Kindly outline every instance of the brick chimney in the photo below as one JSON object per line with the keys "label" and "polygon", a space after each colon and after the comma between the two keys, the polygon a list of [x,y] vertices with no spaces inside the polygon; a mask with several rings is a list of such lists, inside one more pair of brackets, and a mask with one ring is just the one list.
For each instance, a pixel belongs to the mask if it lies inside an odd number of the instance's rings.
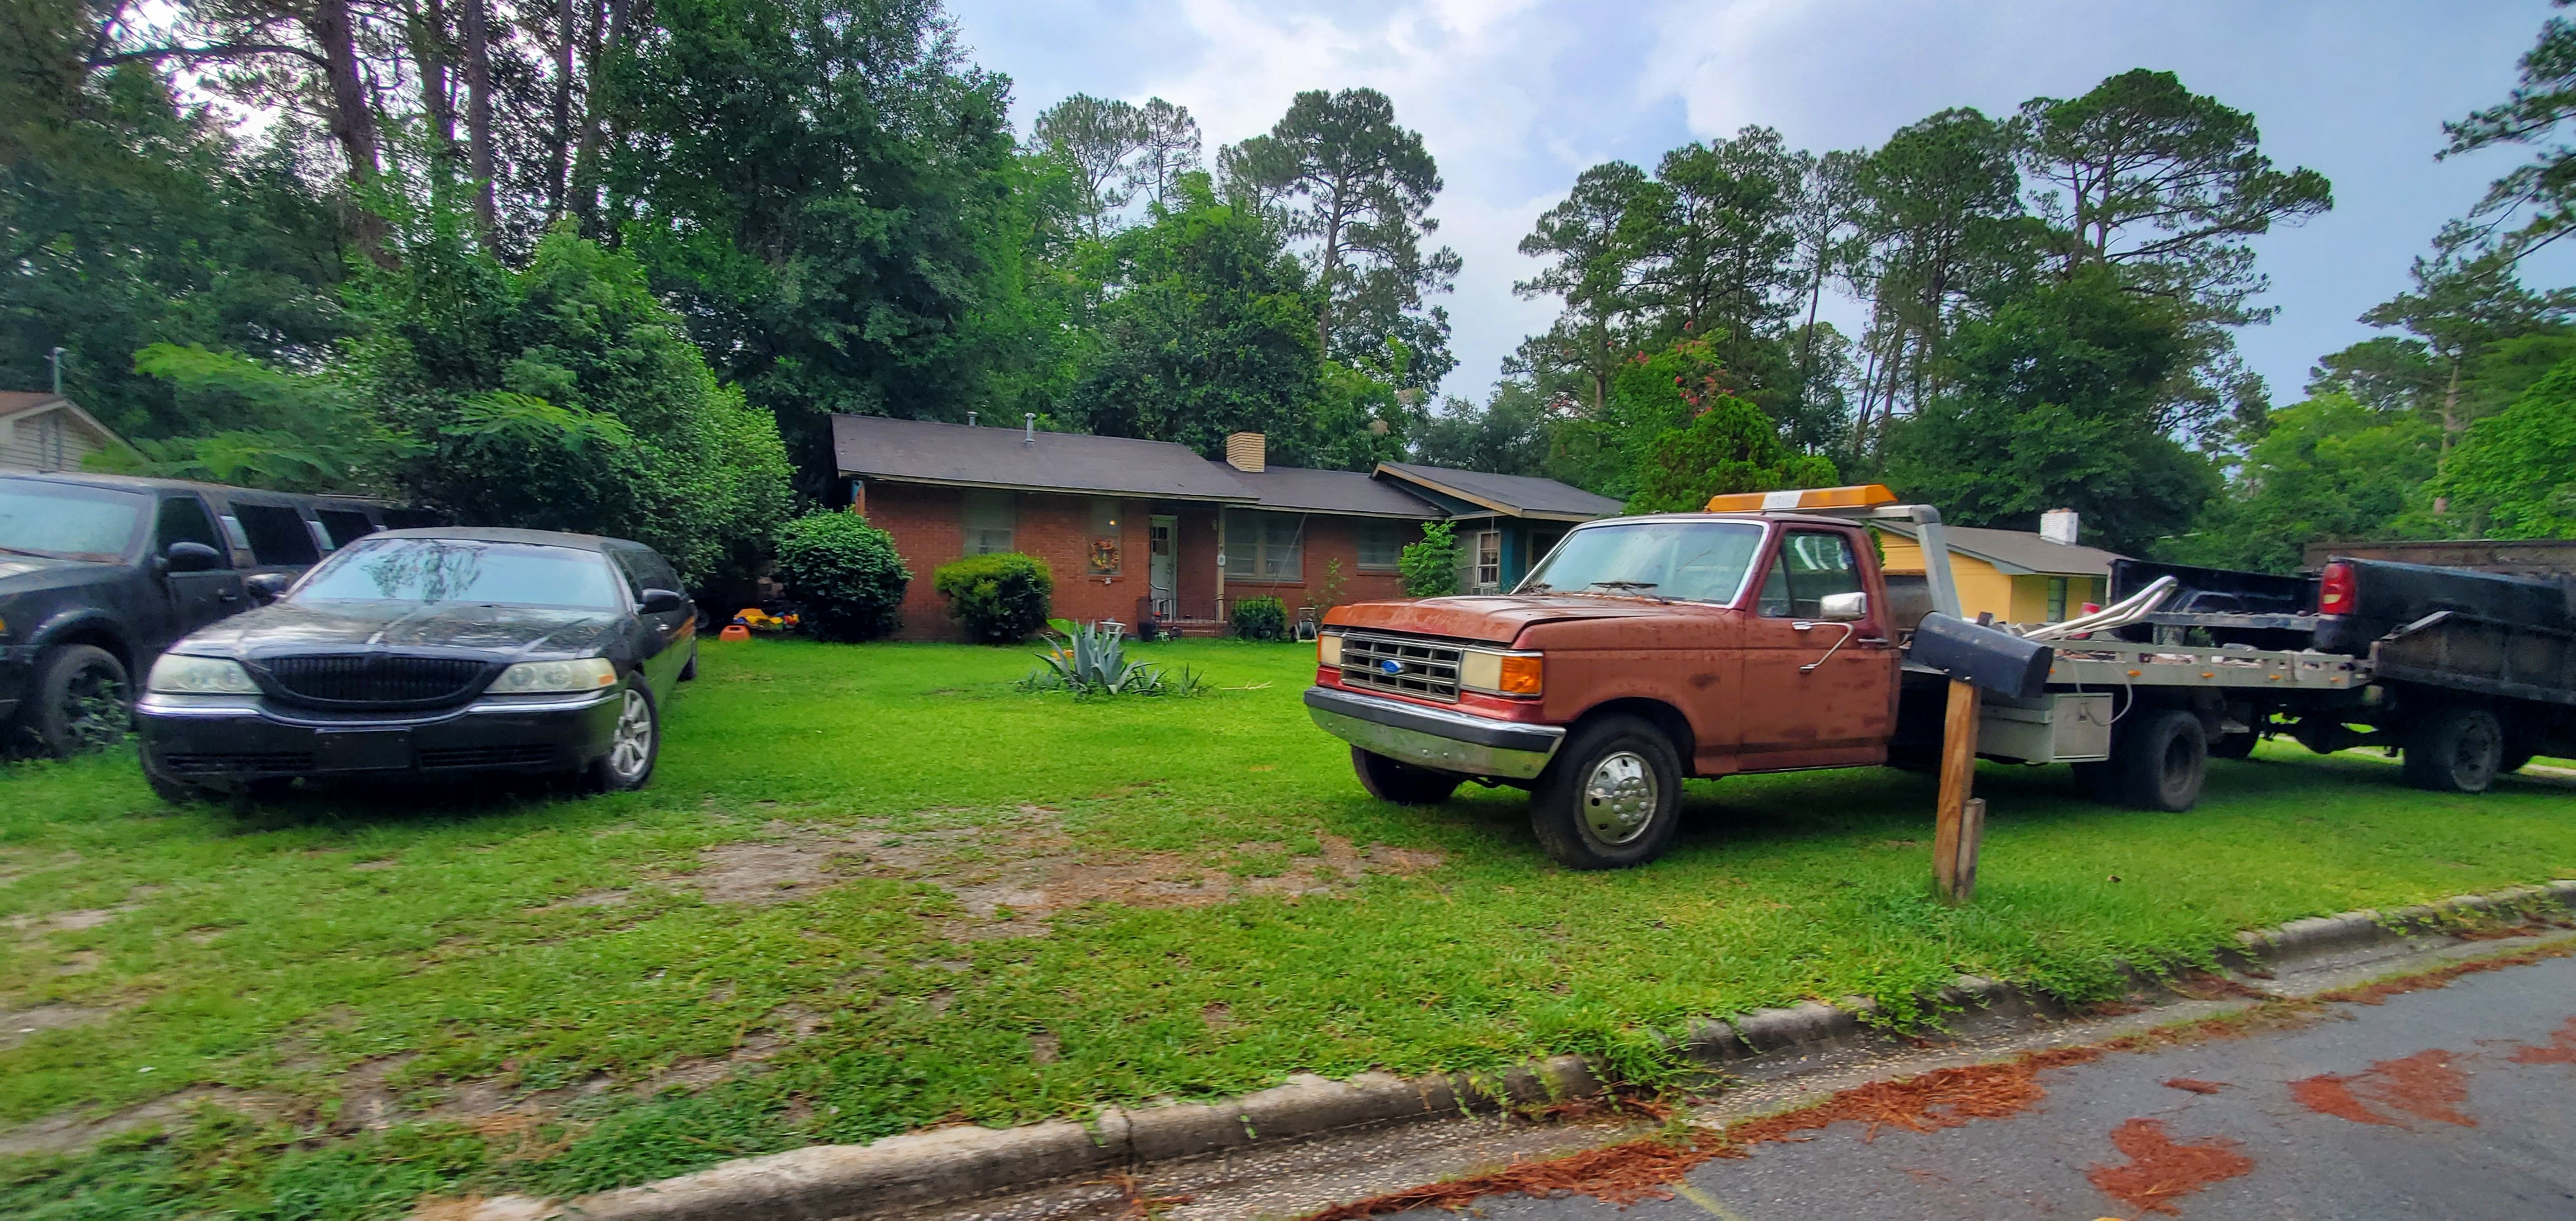
{"label": "brick chimney", "polygon": [[2044,541],[2071,546],[2077,543],[2079,517],[2077,511],[2060,508],[2042,513],[2039,534]]}
{"label": "brick chimney", "polygon": [[1238,432],[1227,435],[1226,443],[1226,463],[1236,469],[1248,473],[1260,473],[1266,469],[1266,439],[1264,434],[1255,432]]}

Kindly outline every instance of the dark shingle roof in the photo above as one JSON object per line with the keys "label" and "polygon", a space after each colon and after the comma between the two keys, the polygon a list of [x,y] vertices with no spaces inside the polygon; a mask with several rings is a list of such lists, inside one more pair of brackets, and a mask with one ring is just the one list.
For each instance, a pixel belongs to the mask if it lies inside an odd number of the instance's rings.
{"label": "dark shingle roof", "polygon": [[1272,466],[1259,473],[1231,472],[1234,478],[1250,487],[1258,495],[1261,508],[1295,512],[1312,512],[1435,521],[1444,514],[1426,500],[1364,473]]}
{"label": "dark shingle roof", "polygon": [[1130,495],[1250,503],[1256,495],[1229,467],[1208,461],[1187,447],[1172,443],[1041,431],[1032,444],[1023,440],[1023,430],[835,414],[832,421],[837,466],[842,474],[961,486]]}
{"label": "dark shingle roof", "polygon": [[[2094,547],[2053,543],[2032,532],[1947,525],[1945,535],[1949,549],[1995,564],[2010,576],[2034,574],[2108,576],[2111,561],[2127,557]],[[1915,533],[1909,522],[1879,521],[1875,525],[1911,539]]]}
{"label": "dark shingle roof", "polygon": [[1381,472],[1515,516],[1583,520],[1618,515],[1623,509],[1621,502],[1542,477],[1503,475],[1405,463],[1383,462],[1376,468]]}

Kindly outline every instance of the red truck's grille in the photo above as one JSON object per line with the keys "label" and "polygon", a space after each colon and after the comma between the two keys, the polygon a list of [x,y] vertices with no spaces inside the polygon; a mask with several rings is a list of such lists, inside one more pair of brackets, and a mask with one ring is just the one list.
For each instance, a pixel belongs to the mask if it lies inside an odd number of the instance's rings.
{"label": "red truck's grille", "polygon": [[1350,633],[1343,637],[1341,656],[1341,681],[1345,687],[1381,691],[1453,703],[1458,699],[1461,648],[1400,638]]}

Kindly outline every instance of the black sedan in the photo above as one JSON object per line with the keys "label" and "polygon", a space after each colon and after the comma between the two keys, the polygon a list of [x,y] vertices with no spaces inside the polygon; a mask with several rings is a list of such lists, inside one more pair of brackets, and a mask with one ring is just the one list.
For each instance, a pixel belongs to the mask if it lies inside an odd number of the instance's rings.
{"label": "black sedan", "polygon": [[649,547],[620,540],[521,529],[417,529],[372,534],[337,552],[288,588],[280,578],[253,578],[249,593],[269,604],[182,637],[154,664],[135,710],[145,770],[156,791],[175,801],[218,792],[275,792],[299,777],[392,779],[491,772],[577,775],[595,790],[629,790],[647,783],[658,754],[660,705],[696,668],[695,613],[670,565]]}

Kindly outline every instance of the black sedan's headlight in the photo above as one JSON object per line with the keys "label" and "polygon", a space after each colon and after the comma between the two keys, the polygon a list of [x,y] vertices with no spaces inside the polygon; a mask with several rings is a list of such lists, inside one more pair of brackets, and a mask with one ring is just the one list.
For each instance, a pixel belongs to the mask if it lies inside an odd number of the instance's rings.
{"label": "black sedan's headlight", "polygon": [[492,683],[486,693],[495,695],[550,694],[598,690],[615,684],[617,676],[614,665],[606,658],[595,657],[564,660],[523,662],[509,666]]}
{"label": "black sedan's headlight", "polygon": [[226,658],[174,654],[164,654],[153,664],[146,683],[147,691],[158,694],[223,695],[257,694],[260,689],[239,661]]}

